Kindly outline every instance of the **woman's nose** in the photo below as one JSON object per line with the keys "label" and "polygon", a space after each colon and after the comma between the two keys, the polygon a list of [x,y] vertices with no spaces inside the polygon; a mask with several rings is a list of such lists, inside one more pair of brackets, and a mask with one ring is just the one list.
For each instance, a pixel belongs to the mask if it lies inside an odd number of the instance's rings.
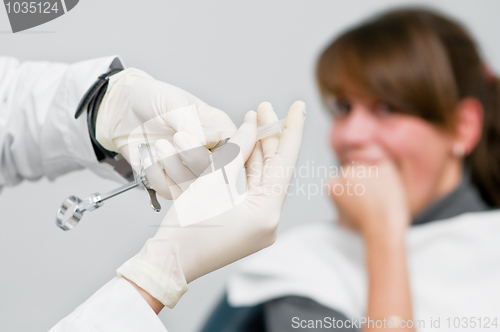
{"label": "woman's nose", "polygon": [[357,146],[365,144],[373,140],[376,129],[376,120],[369,110],[361,106],[354,107],[349,114],[343,119],[334,125],[334,130],[344,145],[353,145]]}

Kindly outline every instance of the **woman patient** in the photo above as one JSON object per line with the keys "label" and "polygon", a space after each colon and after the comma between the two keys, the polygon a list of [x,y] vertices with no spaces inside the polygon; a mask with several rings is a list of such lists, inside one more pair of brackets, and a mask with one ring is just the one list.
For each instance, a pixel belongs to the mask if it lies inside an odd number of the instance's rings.
{"label": "woman patient", "polygon": [[[424,8],[393,11],[374,18],[344,33],[323,51],[316,66],[320,91],[332,116],[330,143],[342,167],[377,167],[368,178],[350,173],[330,180],[330,196],[338,211],[338,223],[312,221],[284,234],[275,245],[246,260],[239,274],[230,279],[226,296],[209,319],[203,331],[294,331],[298,329],[383,331],[412,330],[458,330],[462,328],[497,328],[496,316],[500,310],[500,212],[492,210],[500,206],[500,83],[482,60],[474,41],[459,23]],[[364,193],[347,195],[346,187],[361,184]]]}

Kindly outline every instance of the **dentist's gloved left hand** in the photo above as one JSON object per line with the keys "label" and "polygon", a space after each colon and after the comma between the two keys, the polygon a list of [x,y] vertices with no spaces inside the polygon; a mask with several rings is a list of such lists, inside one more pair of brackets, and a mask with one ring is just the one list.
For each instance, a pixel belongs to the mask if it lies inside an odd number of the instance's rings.
{"label": "dentist's gloved left hand", "polygon": [[[130,68],[110,77],[108,88],[99,109],[96,124],[96,138],[101,145],[108,150],[120,153],[131,165],[138,172],[140,161],[138,145],[146,141],[149,143],[154,160],[148,161],[152,164],[165,157],[165,153],[175,154],[179,151],[188,150],[200,145],[209,148],[222,139],[230,137],[235,133],[237,128],[225,113],[208,105],[196,97],[181,89],[157,80],[139,69]],[[159,195],[167,199],[176,199],[183,190],[182,186],[178,186],[174,180],[177,176],[185,179],[185,172],[193,173],[182,163],[180,158],[169,158],[168,171],[162,169],[155,174],[148,177],[151,187],[156,190]],[[162,155],[158,156],[155,143],[161,139],[161,151]],[[186,132],[190,135],[188,139],[183,135],[174,135],[178,132]],[[209,164],[206,157],[206,163],[205,167]]]}
{"label": "dentist's gloved left hand", "polygon": [[[306,112],[304,102],[297,101],[290,108],[282,134],[276,133],[257,142],[257,126],[262,126],[279,120],[268,102],[260,105],[257,114],[251,112],[247,113],[244,123],[226,145],[212,154],[213,162],[198,179],[191,184],[174,203],[168,212],[154,237],[149,239],[139,253],[123,264],[117,271],[118,275],[126,278],[148,294],[166,306],[172,308],[186,291],[188,283],[202,276],[271,245],[275,240],[283,204],[293,177],[300,149]],[[236,187],[244,165],[246,165],[246,192],[240,194]],[[184,162],[189,165],[190,160]]]}

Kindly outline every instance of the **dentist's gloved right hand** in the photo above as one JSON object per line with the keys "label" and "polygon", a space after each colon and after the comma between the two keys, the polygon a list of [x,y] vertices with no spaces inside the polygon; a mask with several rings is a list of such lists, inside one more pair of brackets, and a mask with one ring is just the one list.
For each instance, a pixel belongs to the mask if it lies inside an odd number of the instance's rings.
{"label": "dentist's gloved right hand", "polygon": [[[168,212],[155,236],[149,239],[138,254],[123,264],[117,271],[118,275],[130,280],[169,308],[173,308],[187,288],[188,283],[204,275],[269,246],[274,242],[282,208],[295,168],[300,149],[305,118],[305,104],[299,100],[290,108],[282,134],[277,133],[256,143],[256,125],[260,126],[276,121],[277,117],[269,103],[264,103],[259,106],[258,112],[248,112],[242,125],[226,145],[212,154],[213,162],[206,171],[182,193]],[[241,195],[237,193],[236,184],[237,178],[246,161],[246,172],[247,191]]]}
{"label": "dentist's gloved right hand", "polygon": [[[180,148],[179,141],[184,148],[194,140],[198,145],[209,147],[220,140],[232,136],[236,131],[236,127],[228,116],[220,110],[210,106],[191,94],[181,89],[155,79],[143,71],[133,68],[129,68],[110,77],[108,88],[100,106],[96,121],[96,139],[104,148],[121,154],[129,163],[135,171],[139,171],[140,159],[138,147],[140,143],[148,142],[154,159],[159,159],[155,149],[157,140],[163,140],[163,152],[169,154]],[[188,173],[193,181],[197,176],[188,172],[183,164],[176,158],[170,158],[168,170],[156,172],[158,176],[148,176],[151,187],[156,190],[159,195],[167,199],[176,199],[184,189],[176,185],[175,178],[184,178]],[[176,132],[186,132],[192,136],[191,140],[174,140]],[[157,160],[150,160],[151,164]]]}

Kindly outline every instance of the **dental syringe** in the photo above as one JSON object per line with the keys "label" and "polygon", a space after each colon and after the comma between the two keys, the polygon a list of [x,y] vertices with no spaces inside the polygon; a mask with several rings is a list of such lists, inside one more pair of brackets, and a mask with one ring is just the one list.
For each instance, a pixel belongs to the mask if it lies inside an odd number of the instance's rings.
{"label": "dental syringe", "polygon": [[[102,206],[104,201],[114,197],[137,187],[140,187],[147,191],[151,202],[151,206],[155,212],[159,212],[161,207],[156,197],[156,191],[150,185],[145,173],[144,161],[148,158],[150,153],[149,148],[146,143],[139,145],[140,165],[140,171],[135,176],[135,180],[111,191],[102,195],[98,193],[93,194],[82,200],[76,196],[70,196],[63,202],[56,215],[56,225],[64,230],[71,230],[77,225],[83,216],[83,212],[92,211]],[[257,128],[257,141],[283,130],[286,118],[274,122]],[[226,138],[207,148],[213,152],[226,144],[231,138]]]}
{"label": "dental syringe", "polygon": [[[262,139],[275,133],[280,132],[283,130],[286,119],[286,118],[282,119],[274,122],[257,128],[257,141]],[[221,140],[215,145],[209,150],[213,151],[219,148],[225,144],[230,140],[230,138],[226,138],[226,139]]]}

